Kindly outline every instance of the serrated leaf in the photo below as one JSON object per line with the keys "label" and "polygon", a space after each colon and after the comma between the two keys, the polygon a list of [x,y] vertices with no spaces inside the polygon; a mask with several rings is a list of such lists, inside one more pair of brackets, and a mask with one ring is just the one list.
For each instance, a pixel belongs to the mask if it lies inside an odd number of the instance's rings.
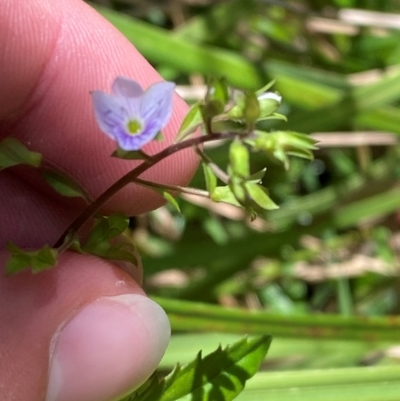
{"label": "serrated leaf", "polygon": [[207,191],[212,195],[217,185],[217,178],[212,170],[207,163],[202,163],[203,171],[205,179],[206,187]]}
{"label": "serrated leaf", "polygon": [[40,166],[42,160],[42,156],[40,153],[31,151],[17,139],[12,137],[7,137],[0,142],[0,170],[13,166],[21,164],[30,165],[34,167]]}
{"label": "serrated leaf", "polygon": [[138,397],[142,395],[145,391],[150,391],[148,390],[159,383],[159,381],[157,375],[157,373],[155,373],[147,380],[137,389],[132,393],[120,400],[118,401],[134,401],[138,400]]}
{"label": "serrated leaf", "polygon": [[257,372],[269,348],[271,340],[271,336],[259,336],[251,339],[243,339],[224,349],[220,348],[204,357],[199,353],[194,361],[182,367],[178,365],[165,379],[158,383],[154,382],[147,390],[134,399],[138,401],[184,401],[188,400],[205,401],[231,401],[242,391],[247,380]]}
{"label": "serrated leaf", "polygon": [[34,274],[56,265],[57,261],[58,251],[46,245],[40,249],[33,251],[25,251],[14,244],[10,242],[6,247],[11,254],[11,255],[6,264],[6,274],[13,274],[29,268]]}
{"label": "serrated leaf", "polygon": [[249,182],[245,183],[245,187],[249,197],[261,208],[267,210],[273,210],[279,208],[272,200],[269,196],[267,190],[261,185]]}
{"label": "serrated leaf", "polygon": [[175,142],[179,142],[193,134],[203,121],[203,120],[200,108],[200,101],[191,107],[189,111],[186,115],[183,121],[176,137]]}
{"label": "serrated leaf", "polygon": [[81,197],[89,203],[89,197],[85,190],[81,186],[75,182],[70,178],[60,173],[50,170],[46,170],[41,173],[45,181],[58,193],[66,197]]}
{"label": "serrated leaf", "polygon": [[163,191],[162,194],[165,200],[170,204],[180,213],[181,213],[179,205],[177,201],[169,192],[165,191]]}
{"label": "serrated leaf", "polygon": [[150,156],[149,156],[144,152],[140,150],[136,151],[127,151],[120,148],[116,148],[118,149],[114,151],[111,156],[114,157],[129,160],[142,160],[146,161],[150,159]]}

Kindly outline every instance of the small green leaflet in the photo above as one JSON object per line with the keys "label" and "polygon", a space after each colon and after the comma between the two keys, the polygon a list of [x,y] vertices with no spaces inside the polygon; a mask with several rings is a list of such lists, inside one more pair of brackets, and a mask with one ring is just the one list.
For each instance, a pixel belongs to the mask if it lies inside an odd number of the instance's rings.
{"label": "small green leaflet", "polygon": [[264,177],[265,173],[267,169],[265,168],[263,168],[263,169],[249,176],[248,181],[248,182],[259,183],[261,182]]}
{"label": "small green leaflet", "polygon": [[263,117],[258,118],[257,122],[268,120],[281,120],[287,122],[288,120],[286,116],[280,113],[273,113],[273,114]]}
{"label": "small green leaflet", "polygon": [[179,142],[191,135],[203,124],[203,120],[200,108],[200,102],[193,105],[185,117],[178,132],[175,142]]}
{"label": "small green leaflet", "polygon": [[207,87],[207,92],[204,101],[199,105],[200,109],[203,119],[206,123],[206,127],[210,125],[212,118],[217,116],[221,114],[224,110],[226,105],[229,100],[229,93],[227,84],[226,79],[222,77],[221,78],[209,77]]}
{"label": "small green leaflet", "polygon": [[[128,228],[129,222],[128,218],[121,213],[116,213],[107,217],[102,217],[98,218],[86,241],[82,246],[75,243],[75,250],[82,252],[91,254],[110,260],[118,260],[127,261],[135,265],[138,265],[138,261],[135,252],[134,246],[132,242],[121,234]],[[111,240],[119,236],[118,240],[112,241]]]}
{"label": "small green leaflet", "polygon": [[42,159],[42,155],[40,153],[31,151],[23,145],[20,141],[15,138],[11,137],[7,137],[0,142],[0,170],[13,166],[17,165],[22,164],[30,165],[34,167],[39,167],[41,163]]}
{"label": "small green leaflet", "polygon": [[236,206],[241,207],[241,205],[237,200],[230,187],[228,186],[217,186],[211,195],[211,199],[215,202],[223,202],[231,204]]}
{"label": "small green leaflet", "polygon": [[58,172],[50,170],[46,170],[41,173],[46,182],[58,193],[66,197],[82,197],[88,204],[90,201],[89,196],[83,188],[78,184],[70,178]]}
{"label": "small green leaflet", "polygon": [[165,191],[163,191],[162,194],[165,200],[170,204],[180,213],[181,213],[179,205],[177,201],[169,192]]}
{"label": "small green leaflet", "polygon": [[254,149],[264,152],[271,155],[284,164],[285,169],[289,169],[289,155],[295,156],[312,160],[313,158],[313,150],[317,149],[315,140],[306,134],[290,131],[276,131],[271,133],[262,131],[255,131],[256,137],[254,144]]}
{"label": "small green leaflet", "polygon": [[122,401],[184,401],[188,400],[205,401],[232,401],[244,388],[246,381],[257,372],[268,351],[271,341],[271,337],[266,335],[252,338],[245,338],[224,349],[220,348],[204,357],[199,353],[194,361],[184,366],[177,365],[169,375],[160,381],[152,381],[145,390],[141,389],[127,397]]}
{"label": "small green leaflet", "polygon": [[163,188],[162,184],[154,184],[153,186],[151,182],[136,181],[137,184],[142,185],[153,190],[159,194],[163,196],[164,199],[178,211],[178,213],[181,213],[179,205],[177,201],[172,194],[165,189]]}
{"label": "small green leaflet", "polygon": [[254,203],[263,209],[268,210],[272,210],[280,208],[271,200],[266,189],[266,188],[261,185],[250,182],[245,183],[245,187],[249,197],[253,200]]}
{"label": "small green leaflet", "polygon": [[47,245],[38,250],[32,251],[26,251],[20,248],[11,242],[9,242],[6,247],[11,254],[11,255],[6,264],[6,274],[13,274],[26,269],[30,269],[34,273],[40,272],[56,265],[58,254],[56,250]]}
{"label": "small green leaflet", "polygon": [[114,157],[129,160],[142,160],[147,161],[151,158],[146,153],[140,150],[136,151],[126,151],[120,148],[119,148],[113,152],[111,156]]}
{"label": "small green leaflet", "polygon": [[234,175],[243,178],[247,178],[250,174],[250,157],[248,148],[244,145],[240,139],[236,138],[232,141],[230,146],[229,153],[229,159],[230,163],[231,171]]}
{"label": "small green leaflet", "polygon": [[202,163],[203,171],[205,179],[207,191],[212,195],[217,185],[217,178],[209,165],[205,163]]}
{"label": "small green leaflet", "polygon": [[99,217],[96,222],[87,239],[83,247],[89,247],[87,248],[96,247],[100,243],[106,240],[114,238],[121,234],[127,229],[129,224],[129,220],[124,214],[120,213],[116,213],[106,217]]}

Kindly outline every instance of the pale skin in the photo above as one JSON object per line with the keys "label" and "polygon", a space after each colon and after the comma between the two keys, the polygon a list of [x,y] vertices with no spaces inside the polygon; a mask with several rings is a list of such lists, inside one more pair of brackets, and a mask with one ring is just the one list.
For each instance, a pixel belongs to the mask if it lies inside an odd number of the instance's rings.
{"label": "pale skin", "polygon": [[[117,398],[145,380],[156,367],[167,345],[169,334],[168,321],[160,308],[146,298],[138,283],[141,273],[134,269],[136,280],[111,263],[92,257],[67,252],[61,258],[58,266],[50,271],[35,275],[25,272],[9,278],[0,274],[0,392],[3,400],[34,401],[105,401]],[[31,149],[42,153],[46,164],[64,172],[81,184],[93,199],[133,167],[136,163],[110,158],[116,144],[99,131],[94,120],[89,92],[96,89],[108,91],[117,74],[136,79],[144,88],[161,79],[157,73],[123,36],[81,0],[0,0],[0,139],[14,135]],[[63,199],[54,194],[44,185],[36,172],[27,167],[0,171],[0,241],[2,249],[10,239],[19,246],[34,248],[54,243],[83,207],[82,203]],[[178,185],[186,185],[196,167],[196,157],[192,151],[183,151],[167,159],[144,174],[144,179]],[[136,215],[158,207],[162,201],[152,191],[131,185],[122,190],[104,207],[103,212],[122,211],[129,215]],[[164,132],[165,142],[153,142],[145,146],[145,151],[151,154],[161,149],[171,142],[187,109],[186,104],[176,96],[173,117]],[[7,256],[5,250],[1,257],[3,267]]]}

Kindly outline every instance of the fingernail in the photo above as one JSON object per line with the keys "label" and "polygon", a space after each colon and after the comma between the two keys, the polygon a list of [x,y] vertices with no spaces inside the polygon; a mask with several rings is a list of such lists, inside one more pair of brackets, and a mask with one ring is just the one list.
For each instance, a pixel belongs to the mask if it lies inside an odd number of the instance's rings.
{"label": "fingernail", "polygon": [[113,297],[104,297],[86,306],[67,322],[62,324],[52,340],[50,351],[50,370],[46,401],[109,401],[124,395],[144,382],[156,368],[164,353],[170,337],[170,325],[165,313],[160,306],[144,296],[135,294],[126,294]]}

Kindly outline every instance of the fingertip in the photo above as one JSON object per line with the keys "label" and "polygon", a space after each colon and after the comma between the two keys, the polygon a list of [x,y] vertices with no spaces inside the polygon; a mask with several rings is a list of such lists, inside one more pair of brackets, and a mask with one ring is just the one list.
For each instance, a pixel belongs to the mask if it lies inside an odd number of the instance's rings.
{"label": "fingertip", "polygon": [[156,368],[164,353],[170,337],[170,325],[164,311],[150,299],[141,295],[124,294],[118,296],[102,298],[86,306],[61,328],[53,340],[49,379],[46,401],[107,401],[123,395],[142,384]]}

